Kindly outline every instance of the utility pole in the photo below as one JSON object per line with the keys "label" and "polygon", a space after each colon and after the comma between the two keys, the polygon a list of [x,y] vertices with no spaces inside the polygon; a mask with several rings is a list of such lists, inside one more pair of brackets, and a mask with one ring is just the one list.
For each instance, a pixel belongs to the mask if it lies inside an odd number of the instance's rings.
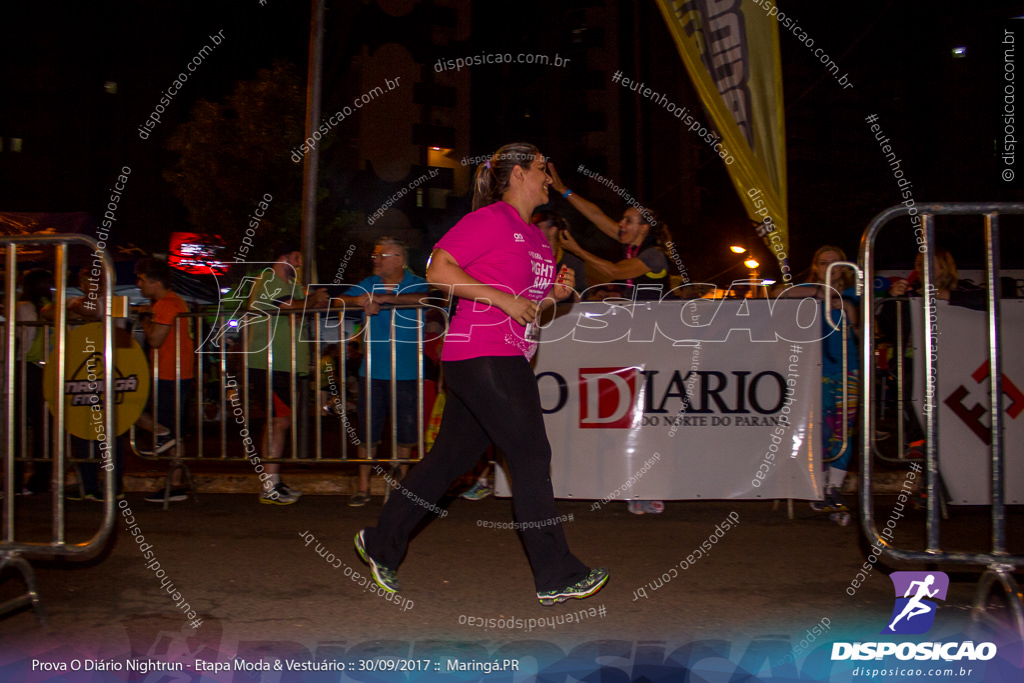
{"label": "utility pole", "polygon": [[[304,157],[301,242],[304,266],[301,285],[305,287],[315,281],[316,273],[315,252],[319,150],[319,145],[310,150]],[[305,133],[306,139],[310,139],[319,126],[321,93],[323,41],[324,7],[325,0],[312,0],[307,85],[307,99]]]}
{"label": "utility pole", "polygon": [[[316,231],[319,146],[311,149],[304,157],[301,244],[303,263],[300,285],[308,293],[310,284],[317,282],[316,255]],[[324,6],[325,0],[312,0],[307,86],[307,99],[305,133],[308,140],[318,128],[320,117],[323,42]],[[297,428],[293,434],[298,457],[306,457],[309,427],[307,401],[299,403]],[[301,395],[307,395],[308,386],[300,383]],[[295,340],[293,336],[293,343],[305,343]],[[302,316],[304,325],[306,316]]]}

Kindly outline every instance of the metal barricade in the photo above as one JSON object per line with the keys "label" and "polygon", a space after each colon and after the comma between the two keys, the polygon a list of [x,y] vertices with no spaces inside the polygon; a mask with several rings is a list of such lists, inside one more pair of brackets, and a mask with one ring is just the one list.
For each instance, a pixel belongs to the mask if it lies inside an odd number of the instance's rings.
{"label": "metal barricade", "polygon": [[[896,364],[895,380],[896,384],[896,441],[898,448],[897,458],[888,457],[879,450],[876,444],[872,444],[872,450],[876,458],[882,461],[894,463],[923,462],[923,458],[908,458],[902,447],[907,444],[906,427],[907,403],[906,399],[907,383],[906,361],[907,355],[904,315],[904,303],[908,301],[908,297],[895,297],[877,301],[873,310],[875,320],[882,315],[884,307],[889,306],[895,309],[894,322],[895,326],[893,332],[895,343],[893,347],[893,358]],[[880,402],[884,404],[884,395]],[[873,362],[872,369],[877,365]]]}
{"label": "metal barricade", "polygon": [[[871,486],[862,486],[860,512],[862,528],[869,542],[879,547],[882,555],[894,560],[932,563],[939,562],[963,566],[985,567],[977,589],[972,617],[977,622],[993,622],[984,607],[990,589],[996,582],[1002,586],[1012,611],[1015,631],[1024,638],[1024,611],[1020,589],[1012,575],[1015,568],[1024,565],[1024,555],[1010,555],[1006,546],[1006,518],[1004,498],[1004,456],[1002,390],[1002,357],[1000,345],[1000,304],[998,296],[997,279],[1000,268],[999,243],[999,216],[1003,214],[1024,214],[1024,203],[934,203],[918,205],[926,253],[922,277],[926,310],[931,310],[934,298],[933,286],[935,233],[934,216],[971,215],[984,216],[989,360],[991,365],[990,400],[991,435],[991,550],[982,554],[944,550],[940,544],[938,441],[938,416],[934,403],[934,392],[925,392],[926,474],[926,547],[923,551],[895,548],[877,530],[874,517]],[[875,269],[875,241],[881,228],[895,218],[908,214],[904,206],[894,206],[878,214],[869,225],[862,236],[860,258],[867,282],[872,282]],[[862,300],[862,314],[865,324],[862,360],[865,367],[870,367],[874,348],[874,320],[870,314],[874,309],[874,292],[868,287]],[[925,324],[924,365],[929,381],[935,381],[938,369],[932,328]],[[865,440],[862,449],[862,470],[865,482],[871,481],[872,461],[870,444]],[[873,397],[873,382],[862,382],[862,405],[870,405]],[[862,412],[863,433],[872,433],[874,411],[866,410]]]}
{"label": "metal barricade", "polygon": [[[63,397],[66,377],[65,356],[67,350],[66,275],[68,268],[69,245],[85,245],[93,255],[93,267],[103,279],[103,397],[102,406],[104,435],[115,434],[114,411],[109,409],[114,395],[113,299],[113,263],[94,238],[66,235],[50,236],[0,237],[0,248],[6,249],[4,281],[5,320],[4,329],[6,356],[4,364],[3,380],[6,415],[2,456],[4,480],[2,514],[3,537],[0,541],[0,573],[9,566],[20,574],[27,588],[25,593],[0,604],[0,616],[31,605],[44,627],[46,618],[30,561],[57,557],[75,560],[91,559],[105,545],[115,525],[115,476],[106,476],[102,523],[98,529],[86,542],[70,543],[67,539],[64,472],[69,462],[65,446],[65,404]],[[56,287],[54,306],[53,340],[57,365],[54,371],[56,404],[53,408],[51,462],[53,471],[50,494],[52,527],[47,540],[26,540],[16,523],[17,497],[22,483],[15,480],[15,460],[25,462],[33,459],[20,456],[15,450],[15,432],[20,431],[23,440],[26,435],[25,419],[15,422],[16,378],[20,372],[24,376],[24,356],[20,359],[21,367],[16,367],[18,324],[16,320],[18,251],[28,245],[43,246],[54,250],[53,270]],[[35,439],[45,438],[43,434],[32,434]]]}
{"label": "metal barricade", "polygon": [[[139,455],[150,460],[171,460],[173,468],[187,462],[210,461],[256,464],[270,462],[284,464],[388,463],[392,468],[418,460],[425,452],[424,436],[426,425],[424,352],[426,313],[434,307],[422,305],[387,305],[387,311],[411,311],[415,317],[416,405],[417,457],[400,458],[396,415],[398,411],[397,362],[400,342],[396,330],[398,315],[391,315],[390,359],[374,359],[373,344],[364,344],[366,375],[370,376],[375,363],[390,362],[389,383],[390,457],[363,457],[351,447],[363,448],[350,412],[345,406],[344,370],[348,361],[347,342],[364,337],[363,329],[352,335],[344,333],[342,322],[345,313],[362,312],[361,308],[349,306],[343,311],[326,309],[268,312],[268,321],[280,318],[276,334],[284,333],[291,341],[284,371],[277,369],[267,374],[266,390],[256,397],[250,387],[252,365],[273,369],[282,367],[281,358],[275,363],[273,342],[262,349],[251,349],[251,325],[239,325],[237,313],[193,313],[186,316],[192,323],[196,348],[194,408],[187,417],[176,411],[172,429],[178,441],[173,451]],[[265,443],[272,443],[277,429],[285,428],[267,417],[274,414],[274,371],[287,374],[287,397],[291,410],[287,427],[290,444],[279,459],[264,453]],[[173,326],[175,363],[180,384],[182,344],[179,326]],[[132,444],[135,451],[146,450],[152,436],[139,437],[133,428]],[[318,398],[327,376],[341,378],[328,386],[327,411]],[[308,345],[309,367],[300,367],[299,344]],[[219,420],[215,423],[204,417],[204,408],[215,405]],[[336,342],[339,347],[337,362],[325,353],[325,347]],[[360,391],[367,391],[365,405],[369,406],[372,399],[371,383],[362,381]],[[370,410],[361,416],[364,435],[370,433]],[[189,416],[194,424],[189,439],[181,438]],[[152,365],[155,386],[160,351],[156,351]],[[328,420],[337,422],[337,435],[324,428]],[[324,333],[341,328],[336,341]],[[176,393],[176,407],[182,403]]]}
{"label": "metal barricade", "polygon": [[[874,307],[874,320],[878,320],[881,316],[884,306],[890,305],[895,309],[894,324],[895,343],[893,350],[896,367],[895,379],[896,387],[896,440],[897,454],[895,458],[885,455],[879,447],[876,440],[872,439],[871,444],[872,453],[878,461],[895,464],[924,463],[924,457],[910,457],[908,452],[903,449],[908,445],[907,434],[908,423],[914,419],[913,427],[919,432],[920,428],[917,418],[912,412],[911,403],[907,398],[909,388],[907,366],[907,345],[910,340],[905,332],[904,305],[911,300],[906,296],[902,296],[879,300]],[[943,493],[945,489],[940,476],[938,497],[942,519],[949,519],[948,507]],[[884,394],[870,407],[875,414],[876,425],[879,406],[884,406],[885,400]],[[872,373],[877,368],[872,367]]]}

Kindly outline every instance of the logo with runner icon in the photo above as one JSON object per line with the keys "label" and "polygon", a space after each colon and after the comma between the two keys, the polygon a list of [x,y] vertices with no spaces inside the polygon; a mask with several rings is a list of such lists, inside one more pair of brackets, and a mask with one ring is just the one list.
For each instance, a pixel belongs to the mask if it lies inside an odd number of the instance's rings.
{"label": "logo with runner icon", "polygon": [[905,635],[922,634],[931,629],[937,608],[937,604],[928,598],[945,600],[949,584],[947,573],[937,571],[929,572],[898,571],[889,575],[894,585],[896,598],[890,622],[881,634],[901,634]]}

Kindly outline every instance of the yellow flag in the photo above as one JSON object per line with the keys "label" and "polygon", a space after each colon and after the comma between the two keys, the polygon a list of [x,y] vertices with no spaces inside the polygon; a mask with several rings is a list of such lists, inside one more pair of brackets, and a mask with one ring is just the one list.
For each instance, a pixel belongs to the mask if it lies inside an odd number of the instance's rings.
{"label": "yellow flag", "polygon": [[757,231],[778,259],[784,274],[788,273],[788,223],[784,116],[778,22],[751,0],[737,0],[731,3],[708,0],[657,0],[687,70],[704,105],[733,160],[725,159],[730,177],[751,219],[758,223]]}

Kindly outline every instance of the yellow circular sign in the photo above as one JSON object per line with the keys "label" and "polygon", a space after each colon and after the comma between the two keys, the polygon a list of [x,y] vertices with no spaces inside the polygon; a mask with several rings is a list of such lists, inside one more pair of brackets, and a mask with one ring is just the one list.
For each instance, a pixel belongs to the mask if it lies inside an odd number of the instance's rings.
{"label": "yellow circular sign", "polygon": [[[65,376],[63,391],[66,431],[85,440],[105,441],[105,409],[111,403],[104,400],[105,385],[104,332],[102,323],[89,323],[68,330],[66,339]],[[147,403],[150,389],[150,373],[146,356],[128,331],[114,327],[114,410],[115,436],[122,434],[137,421]],[[52,413],[56,415],[56,378],[58,360],[55,348],[50,354],[44,372],[44,394]]]}

